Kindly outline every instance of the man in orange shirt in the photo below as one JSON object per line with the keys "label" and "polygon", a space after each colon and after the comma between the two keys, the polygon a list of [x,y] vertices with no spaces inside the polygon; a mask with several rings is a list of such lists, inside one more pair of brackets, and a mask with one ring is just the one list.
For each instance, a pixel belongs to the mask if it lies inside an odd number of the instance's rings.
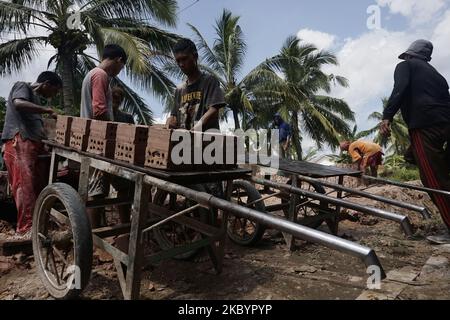
{"label": "man in orange shirt", "polygon": [[378,167],[382,164],[383,158],[383,154],[381,146],[375,143],[367,141],[357,141],[353,142],[347,141],[343,141],[340,146],[342,151],[348,151],[353,161],[357,166],[359,170],[365,172],[368,166],[370,168],[372,176],[377,177],[378,173]]}

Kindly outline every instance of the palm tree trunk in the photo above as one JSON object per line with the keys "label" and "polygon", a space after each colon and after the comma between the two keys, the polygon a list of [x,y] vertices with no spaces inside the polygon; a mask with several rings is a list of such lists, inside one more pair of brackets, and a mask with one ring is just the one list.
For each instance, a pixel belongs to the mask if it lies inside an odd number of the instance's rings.
{"label": "palm tree trunk", "polygon": [[292,116],[292,120],[291,124],[292,130],[292,144],[297,155],[297,160],[302,160],[302,152],[301,139],[299,127],[299,122],[298,113],[294,112]]}
{"label": "palm tree trunk", "polygon": [[235,131],[236,130],[241,128],[238,115],[238,111],[236,109],[232,109],[233,113],[235,127]]}
{"label": "palm tree trunk", "polygon": [[66,115],[71,115],[75,112],[74,101],[74,95],[73,90],[74,92],[73,77],[73,61],[71,56],[63,54],[61,59],[62,65],[61,76],[63,83],[63,103],[64,111]]}

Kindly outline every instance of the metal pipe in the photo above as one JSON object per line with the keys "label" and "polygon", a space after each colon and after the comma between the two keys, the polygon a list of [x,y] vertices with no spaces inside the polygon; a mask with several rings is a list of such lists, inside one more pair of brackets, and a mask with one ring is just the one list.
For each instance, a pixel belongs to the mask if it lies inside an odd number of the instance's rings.
{"label": "metal pipe", "polygon": [[350,188],[337,184],[324,181],[303,176],[299,175],[298,177],[300,180],[312,183],[316,183],[336,190],[340,190],[351,194],[360,196],[365,198],[374,200],[392,205],[398,207],[417,212],[421,214],[424,219],[430,219],[431,217],[427,209],[426,208],[411,204],[398,201],[381,196],[368,193],[363,191],[357,190]]}
{"label": "metal pipe", "polygon": [[201,205],[214,207],[218,209],[226,211],[237,216],[261,223],[277,230],[291,234],[295,237],[307,241],[320,244],[325,246],[351,255],[361,259],[367,267],[375,265],[380,268],[383,280],[386,276],[381,264],[376,254],[373,249],[369,248],[335,236],[306,227],[269,214],[263,213],[250,208],[238,205],[203,192],[199,192],[173,183],[149,176],[144,176],[144,182],[148,184],[169,192],[173,192],[191,199]]}
{"label": "metal pipe", "polygon": [[336,205],[378,217],[396,222],[400,224],[404,231],[406,235],[410,236],[413,235],[412,227],[408,217],[383,210],[376,208],[368,207],[336,198],[326,196],[319,193],[311,192],[285,184],[277,183],[267,180],[254,177],[248,177],[254,183],[278,189],[283,190],[291,194],[295,194]]}
{"label": "metal pipe", "polygon": [[403,183],[390,180],[387,179],[377,178],[369,176],[362,176],[362,178],[369,180],[375,181],[381,183],[410,189],[424,192],[429,193],[433,193],[443,195],[449,197],[450,197],[450,193],[449,191],[434,189]]}

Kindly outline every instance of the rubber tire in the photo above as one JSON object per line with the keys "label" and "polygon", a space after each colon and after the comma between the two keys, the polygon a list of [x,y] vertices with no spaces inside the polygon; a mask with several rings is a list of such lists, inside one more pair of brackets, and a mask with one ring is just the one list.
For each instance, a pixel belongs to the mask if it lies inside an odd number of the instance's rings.
{"label": "rubber tire", "polygon": [[[314,190],[316,193],[325,194],[326,192],[322,185],[315,183],[309,183],[314,189]],[[315,229],[319,228],[323,223],[326,220],[324,219],[323,219],[310,224],[302,224],[305,226],[310,228]],[[286,218],[288,215],[288,210],[290,209],[286,208],[288,209],[283,209],[283,211]],[[320,206],[325,208],[322,209],[326,209],[327,205],[320,202]],[[287,183],[287,184],[292,185],[292,181],[290,179]],[[303,182],[299,180],[298,182],[300,183]]]}
{"label": "rubber tire", "polygon": [[[162,250],[168,250],[174,248],[171,242],[164,233],[162,228],[157,227],[153,229],[153,234],[156,241]],[[206,224],[210,224],[213,220],[211,215],[215,214],[209,210],[202,207],[198,210],[200,213],[200,221]],[[173,259],[180,260],[189,260],[196,256],[203,248],[199,248],[191,251],[186,252],[173,257]],[[165,200],[167,196],[168,192],[158,189],[155,194],[153,202],[157,205],[162,205],[160,202]],[[206,192],[205,188],[200,184],[196,185],[191,185],[187,187],[199,192]]]}
{"label": "rubber tire", "polygon": [[[266,226],[265,226],[258,222],[255,222],[255,231],[249,239],[245,240],[241,239],[240,237],[235,235],[230,227],[227,228],[227,233],[230,240],[239,245],[244,246],[251,246],[255,245],[260,242],[266,230]],[[262,198],[261,194],[256,189],[252,184],[247,181],[238,180],[233,182],[233,191],[235,186],[245,190],[248,196],[248,202],[252,202]],[[254,207],[255,210],[266,213],[265,205],[263,201],[262,201],[255,204]]]}
{"label": "rubber tire", "polygon": [[[89,282],[91,273],[93,256],[93,246],[91,226],[87,216],[85,206],[77,191],[69,185],[61,183],[55,183],[46,187],[40,194],[36,202],[33,219],[32,236],[33,252],[36,263],[36,267],[39,277],[50,294],[57,299],[77,299]],[[64,206],[67,211],[71,226],[73,238],[74,261],[81,273],[79,289],[70,289],[60,290],[52,285],[45,275],[45,272],[41,263],[40,252],[38,244],[38,225],[43,211],[41,208],[47,198],[52,196],[57,197]]]}

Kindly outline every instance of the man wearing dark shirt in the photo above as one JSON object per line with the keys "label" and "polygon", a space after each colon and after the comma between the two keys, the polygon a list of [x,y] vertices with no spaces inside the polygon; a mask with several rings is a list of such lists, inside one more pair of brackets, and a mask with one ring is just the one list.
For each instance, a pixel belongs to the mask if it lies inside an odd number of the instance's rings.
{"label": "man wearing dark shirt", "polygon": [[120,111],[120,106],[122,105],[124,98],[124,92],[122,88],[117,86],[112,88],[112,105],[114,120],[116,122],[132,124],[136,124],[132,115],[121,110]]}
{"label": "man wearing dark shirt", "polygon": [[[198,53],[195,45],[190,39],[182,39],[175,44],[173,50],[173,54],[178,66],[187,78],[185,82],[178,86],[175,92],[175,96],[174,107],[168,120],[166,125],[170,128],[179,128],[194,131],[198,131],[202,132],[212,129],[219,130],[219,110],[226,105],[224,95],[219,82],[216,78],[208,74],[201,72],[198,65]],[[219,197],[223,197],[223,192],[221,183],[208,183],[203,185],[208,193]]]}
{"label": "man wearing dark shirt", "polygon": [[175,94],[175,104],[167,123],[170,128],[180,128],[195,131],[205,131],[209,129],[219,129],[219,110],[226,105],[223,92],[217,79],[210,75],[201,72],[198,66],[198,53],[195,45],[190,39],[181,39],[175,46],[173,50],[176,62],[181,70],[187,77],[186,81],[177,87]]}
{"label": "man wearing dark shirt", "polygon": [[42,116],[44,114],[56,114],[52,109],[41,105],[41,98],[48,99],[55,97],[62,86],[62,79],[55,73],[47,71],[40,74],[35,83],[18,82],[14,84],[9,96],[7,104],[6,117],[2,134],[2,139],[4,143],[4,159],[12,192],[17,208],[18,213],[17,232],[25,239],[29,239],[31,235],[32,219],[35,203],[39,194],[46,185],[48,177],[47,173],[48,169],[39,156],[47,153],[42,142],[46,138]]}
{"label": "man wearing dark shirt", "polygon": [[[398,65],[395,72],[395,87],[383,115],[383,121],[380,128],[381,134],[390,135],[390,125],[396,113],[400,110],[409,130],[413,154],[416,162],[419,167],[423,185],[430,188],[450,191],[450,97],[448,84],[444,77],[429,64],[433,50],[433,46],[431,42],[424,40],[418,40],[413,43],[408,50],[398,58],[406,60]],[[431,241],[437,243],[450,243],[450,198],[432,193],[430,195],[440,212],[443,220],[449,231],[441,236],[427,238]]]}

